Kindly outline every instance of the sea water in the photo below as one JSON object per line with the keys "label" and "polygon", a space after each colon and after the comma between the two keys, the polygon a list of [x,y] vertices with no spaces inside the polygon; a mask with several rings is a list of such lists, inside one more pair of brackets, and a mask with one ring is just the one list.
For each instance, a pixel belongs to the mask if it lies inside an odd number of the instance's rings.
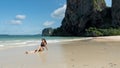
{"label": "sea water", "polygon": [[0,35],[0,49],[7,48],[17,47],[32,46],[40,45],[42,37],[43,38],[45,38],[46,39],[48,44],[51,43],[55,43],[64,42],[71,41],[80,40],[89,39],[91,38],[77,37],[51,37],[47,36],[35,35]]}

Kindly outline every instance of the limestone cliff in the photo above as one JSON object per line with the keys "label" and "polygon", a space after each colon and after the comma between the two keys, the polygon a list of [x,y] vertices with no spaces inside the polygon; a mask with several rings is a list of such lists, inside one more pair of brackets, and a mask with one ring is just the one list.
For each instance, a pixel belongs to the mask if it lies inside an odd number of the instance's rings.
{"label": "limestone cliff", "polygon": [[120,27],[120,0],[112,0],[112,15],[113,23],[112,23],[114,27]]}
{"label": "limestone cliff", "polygon": [[61,27],[64,31],[73,35],[79,35],[81,32],[82,31],[86,28],[92,25],[94,25],[103,22],[103,21],[100,14],[98,13],[107,7],[106,6],[106,5],[104,0],[67,0],[67,7],[65,15],[65,17],[62,22],[62,26]]}

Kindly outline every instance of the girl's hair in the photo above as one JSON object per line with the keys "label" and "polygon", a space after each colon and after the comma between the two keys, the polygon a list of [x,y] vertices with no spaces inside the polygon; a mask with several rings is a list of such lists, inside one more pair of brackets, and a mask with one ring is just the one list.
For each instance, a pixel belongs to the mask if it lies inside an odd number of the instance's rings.
{"label": "girl's hair", "polygon": [[42,38],[42,40],[44,40],[47,45],[47,42],[45,38]]}

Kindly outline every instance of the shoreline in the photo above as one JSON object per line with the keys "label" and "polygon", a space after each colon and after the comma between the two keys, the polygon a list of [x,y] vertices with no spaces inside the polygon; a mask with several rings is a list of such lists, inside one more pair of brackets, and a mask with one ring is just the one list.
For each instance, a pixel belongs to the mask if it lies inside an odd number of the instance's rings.
{"label": "shoreline", "polygon": [[[78,41],[90,40],[97,41],[101,41],[105,42],[106,41],[111,42],[109,41],[114,42],[119,42],[120,40],[120,36],[102,36],[100,37],[84,37],[76,38],[78,37],[71,39],[64,39],[66,40],[61,39],[57,41],[56,40],[52,40],[48,41],[49,44],[60,43],[69,42],[67,43],[71,42]],[[17,48],[22,47],[20,48],[24,47],[37,46],[39,44],[35,45],[37,44],[33,45],[34,44],[30,45],[25,44],[28,46],[7,46],[1,45],[0,47],[0,51],[3,50],[14,48]]]}
{"label": "shoreline", "polygon": [[102,37],[93,37],[93,40],[102,41],[115,41],[113,42],[117,41],[116,42],[119,41],[120,41],[120,36],[104,36]]}

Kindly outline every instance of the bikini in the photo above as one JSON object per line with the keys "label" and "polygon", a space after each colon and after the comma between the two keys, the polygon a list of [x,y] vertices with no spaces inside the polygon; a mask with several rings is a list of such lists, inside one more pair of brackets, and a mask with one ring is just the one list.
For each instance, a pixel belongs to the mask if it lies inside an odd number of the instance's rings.
{"label": "bikini", "polygon": [[41,47],[45,47],[45,45],[42,41],[41,46]]}

